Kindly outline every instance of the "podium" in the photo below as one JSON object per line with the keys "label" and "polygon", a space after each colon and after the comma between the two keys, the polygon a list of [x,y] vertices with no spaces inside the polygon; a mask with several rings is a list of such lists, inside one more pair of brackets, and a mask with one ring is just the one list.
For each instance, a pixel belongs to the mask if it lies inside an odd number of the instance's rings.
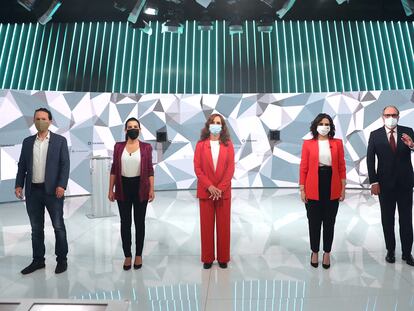
{"label": "podium", "polygon": [[91,203],[91,207],[87,214],[87,218],[94,218],[116,216],[111,210],[111,202],[108,200],[107,195],[109,187],[109,180],[111,164],[110,162],[111,158],[109,157],[95,156],[90,157],[91,179],[92,184]]}

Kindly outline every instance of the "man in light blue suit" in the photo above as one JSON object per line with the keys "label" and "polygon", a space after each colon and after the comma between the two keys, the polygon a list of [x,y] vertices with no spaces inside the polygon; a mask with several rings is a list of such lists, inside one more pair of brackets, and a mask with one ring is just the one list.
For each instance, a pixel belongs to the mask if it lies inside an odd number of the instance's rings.
{"label": "man in light blue suit", "polygon": [[47,108],[40,108],[35,111],[34,118],[34,122],[38,133],[24,139],[18,165],[18,170],[16,178],[15,191],[15,196],[23,200],[23,187],[25,188],[26,206],[30,221],[32,230],[32,237],[33,259],[32,263],[21,271],[22,274],[28,274],[45,267],[44,221],[45,207],[49,213],[55,233],[56,242],[55,247],[55,253],[57,257],[57,265],[54,273],[61,273],[67,270],[67,260],[68,246],[63,215],[64,192],[67,186],[69,175],[70,164],[68,147],[66,139],[62,136],[51,132],[48,129],[52,121],[52,114]]}

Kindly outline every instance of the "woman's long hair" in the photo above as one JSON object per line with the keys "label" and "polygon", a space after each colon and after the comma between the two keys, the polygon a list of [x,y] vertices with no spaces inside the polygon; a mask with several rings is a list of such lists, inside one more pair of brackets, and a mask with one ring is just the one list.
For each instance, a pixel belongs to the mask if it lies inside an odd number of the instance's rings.
{"label": "woman's long hair", "polygon": [[330,126],[330,130],[327,137],[332,138],[335,136],[335,126],[332,119],[328,114],[324,113],[321,113],[316,116],[316,117],[312,122],[310,128],[310,130],[312,134],[314,139],[317,139],[318,137],[317,127],[321,121],[321,120],[325,118],[329,120]]}
{"label": "woman's long hair", "polygon": [[205,127],[201,130],[200,141],[205,140],[209,138],[211,133],[210,132],[209,128],[210,124],[213,124],[213,120],[218,116],[221,120],[222,129],[220,133],[220,142],[227,146],[227,144],[230,139],[230,135],[228,129],[228,128],[224,119],[220,114],[211,114],[210,116],[205,123]]}

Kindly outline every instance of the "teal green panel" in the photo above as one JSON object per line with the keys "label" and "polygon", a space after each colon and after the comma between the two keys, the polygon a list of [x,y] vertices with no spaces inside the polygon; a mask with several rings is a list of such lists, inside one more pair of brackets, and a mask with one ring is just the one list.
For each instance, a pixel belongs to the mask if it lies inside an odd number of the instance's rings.
{"label": "teal green panel", "polygon": [[410,89],[414,88],[414,22],[275,21],[271,34],[258,32],[256,21],[244,21],[242,34],[230,35],[228,22],[215,21],[212,31],[199,31],[195,21],[185,21],[182,34],[161,33],[161,22],[150,22],[154,34],[149,36],[120,22],[70,23],[40,25],[36,24],[0,24],[0,88],[6,89],[147,93],[241,93],[270,92],[274,93]]}

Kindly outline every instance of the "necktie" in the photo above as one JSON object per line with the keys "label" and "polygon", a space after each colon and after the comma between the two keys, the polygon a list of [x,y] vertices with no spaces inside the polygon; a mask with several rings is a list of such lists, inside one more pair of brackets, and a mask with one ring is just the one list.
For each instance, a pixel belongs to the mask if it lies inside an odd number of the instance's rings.
{"label": "necktie", "polygon": [[393,133],[394,135],[394,130],[391,130],[390,133],[390,137],[389,141],[391,148],[394,153],[396,152],[396,144],[395,139]]}

